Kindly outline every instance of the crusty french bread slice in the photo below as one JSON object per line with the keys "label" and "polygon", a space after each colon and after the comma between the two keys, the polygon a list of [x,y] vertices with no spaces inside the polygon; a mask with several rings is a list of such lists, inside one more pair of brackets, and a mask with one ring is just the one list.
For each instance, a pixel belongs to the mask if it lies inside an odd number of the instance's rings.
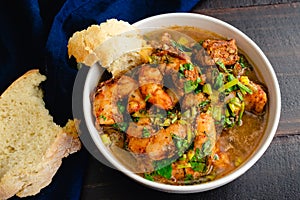
{"label": "crusty french bread slice", "polygon": [[119,75],[124,71],[128,70],[142,63],[144,58],[141,54],[149,53],[146,51],[146,41],[143,40],[138,30],[127,22],[120,20],[110,19],[98,25],[92,25],[86,29],[76,32],[69,38],[68,45],[68,53],[69,57],[73,56],[78,63],[83,63],[91,67],[94,63],[98,62],[111,73],[115,77]]}
{"label": "crusty french bread slice", "polygon": [[62,158],[79,150],[81,146],[78,136],[76,133],[75,122],[70,120],[64,129],[53,122],[53,118],[45,107],[42,90],[39,88],[39,84],[47,78],[40,74],[38,70],[30,70],[14,82],[0,97],[0,199],[6,199],[16,195],[20,197],[30,196],[39,193],[41,189],[49,185],[62,162]]}

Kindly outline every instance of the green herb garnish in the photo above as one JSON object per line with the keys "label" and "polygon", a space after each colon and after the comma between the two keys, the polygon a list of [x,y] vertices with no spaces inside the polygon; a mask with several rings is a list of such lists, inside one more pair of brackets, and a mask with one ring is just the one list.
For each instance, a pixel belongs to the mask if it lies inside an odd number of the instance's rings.
{"label": "green herb garnish", "polygon": [[151,94],[147,94],[144,100],[146,102],[151,98]]}
{"label": "green herb garnish", "polygon": [[102,120],[107,120],[107,117],[103,115],[101,115],[98,117],[104,119]]}
{"label": "green herb garnish", "polygon": [[145,138],[151,137],[149,136],[151,135],[149,130],[145,127],[143,127],[142,133],[142,137]]}
{"label": "green herb garnish", "polygon": [[124,113],[125,109],[125,106],[121,103],[123,102],[118,101],[117,104],[118,109],[120,113]]}
{"label": "green herb garnish", "polygon": [[198,85],[197,81],[187,80],[189,81],[184,82],[184,89],[185,93],[189,93],[195,90],[198,86]]}

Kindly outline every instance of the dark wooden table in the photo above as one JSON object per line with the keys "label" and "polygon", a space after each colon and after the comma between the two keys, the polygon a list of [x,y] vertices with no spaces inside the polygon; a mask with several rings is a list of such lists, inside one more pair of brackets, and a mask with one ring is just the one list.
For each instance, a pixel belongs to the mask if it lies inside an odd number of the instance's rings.
{"label": "dark wooden table", "polygon": [[272,64],[278,78],[282,97],[282,106],[281,117],[278,129],[276,135],[268,149],[259,161],[249,170],[243,175],[234,181],[224,186],[207,192],[191,194],[172,194],[161,192],[147,188],[138,184],[118,171],[109,168],[99,162],[91,156],[90,156],[81,195],[82,199],[168,199],[174,200],[179,199],[285,199],[300,199],[300,1],[276,0],[202,0],[191,12],[204,14],[215,17],[231,24],[241,30],[257,43],[264,52]]}

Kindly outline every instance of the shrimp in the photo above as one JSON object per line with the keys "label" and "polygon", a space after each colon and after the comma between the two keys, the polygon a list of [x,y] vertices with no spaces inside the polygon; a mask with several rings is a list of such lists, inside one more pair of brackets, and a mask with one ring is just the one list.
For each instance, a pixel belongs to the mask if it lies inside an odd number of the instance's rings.
{"label": "shrimp", "polygon": [[174,106],[171,97],[163,90],[162,83],[163,76],[157,68],[153,68],[148,65],[143,65],[140,70],[139,79],[140,86],[140,90],[143,96],[152,104],[158,107],[166,110],[170,109]]}
{"label": "shrimp", "polygon": [[145,153],[147,147],[150,141],[150,137],[143,137],[143,130],[148,129],[146,130],[150,130],[150,127],[143,126],[139,126],[133,122],[132,121],[129,125],[129,126],[126,133],[127,133],[127,145],[129,150],[134,153]]}
{"label": "shrimp", "polygon": [[185,96],[182,102],[182,107],[183,109],[187,109],[193,107],[193,106],[197,106],[202,102],[206,100],[207,100],[207,99],[204,94],[205,93],[200,93],[196,94],[192,93],[190,93],[186,95]]}
{"label": "shrimp", "polygon": [[213,119],[211,115],[204,113],[200,113],[202,114],[199,114],[196,120],[196,128],[197,132],[194,141],[194,149],[196,150],[197,148],[202,150],[205,149],[204,156],[212,156],[215,150],[215,146],[217,138],[216,133],[215,124]]}
{"label": "shrimp", "polygon": [[[236,63],[239,59],[238,52],[238,50],[235,39],[227,40],[212,40],[208,39],[204,41],[202,45],[210,56],[214,62],[220,61],[225,65],[232,65]],[[210,64],[212,63],[207,63]]]}
{"label": "shrimp", "polygon": [[160,129],[150,140],[146,148],[146,152],[150,159],[155,160],[161,160],[167,158],[169,158],[173,156],[175,152],[175,146],[172,137],[170,133],[164,129]]}
{"label": "shrimp", "polygon": [[234,164],[230,162],[229,155],[228,151],[221,151],[219,146],[217,142],[216,147],[216,151],[217,159],[213,159],[212,161],[215,168],[216,168],[220,171],[234,167],[233,165]]}
{"label": "shrimp", "polygon": [[137,121],[139,122],[133,122],[129,123],[129,126],[126,132],[128,148],[131,152],[140,154],[145,153],[147,147],[150,141],[150,136],[151,138],[154,134],[155,136],[155,131],[151,125],[151,121],[149,117],[145,116],[146,117],[142,117]]}
{"label": "shrimp", "polygon": [[94,114],[96,118],[96,123],[99,124],[109,125],[123,121],[122,116],[119,112],[117,107],[116,104],[118,97],[114,94],[116,94],[117,84],[116,80],[112,79],[110,79],[99,86],[94,96],[93,108]]}
{"label": "shrimp", "polygon": [[138,87],[137,82],[133,79],[127,76],[123,76],[118,79],[111,79],[100,84],[94,96],[94,100],[93,105],[94,114],[96,117],[96,123],[104,125],[110,125],[115,123],[122,122],[123,118],[116,105],[119,99],[126,96],[136,88]]}
{"label": "shrimp", "polygon": [[248,112],[262,113],[267,102],[267,96],[265,92],[260,85],[254,83],[250,81],[250,85],[253,93],[251,94],[246,94],[244,97],[245,106],[245,110],[250,111]]}
{"label": "shrimp", "polygon": [[174,143],[172,137],[173,134],[181,138],[185,138],[187,133],[187,129],[186,125],[183,125],[177,122],[167,127],[169,128],[159,130],[151,139],[147,146],[146,151],[150,158],[154,160],[159,160],[172,157],[175,153],[176,152],[176,148]]}
{"label": "shrimp", "polygon": [[129,113],[134,113],[146,108],[146,104],[145,100],[142,95],[139,89],[137,89],[135,90],[129,94],[128,101],[127,109]]}
{"label": "shrimp", "polygon": [[[171,79],[169,82],[172,82],[173,86],[175,86],[175,91],[177,96],[181,97],[185,94],[184,88],[185,82],[190,81],[194,82],[200,80],[200,84],[204,85],[206,77],[205,76],[200,74],[200,70],[198,66],[193,65],[189,62],[185,60],[177,58],[172,58],[172,61],[168,63],[160,64],[159,67],[158,67],[162,74],[166,75],[170,75]],[[186,67],[186,66],[190,66],[191,67]]]}

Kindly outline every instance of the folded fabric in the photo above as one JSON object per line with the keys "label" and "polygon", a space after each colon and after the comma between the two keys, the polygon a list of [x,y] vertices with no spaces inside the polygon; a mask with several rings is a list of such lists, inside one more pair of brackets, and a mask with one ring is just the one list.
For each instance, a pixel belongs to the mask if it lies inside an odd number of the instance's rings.
{"label": "folded fabric", "polygon": [[[2,28],[0,36],[0,54],[1,58],[0,77],[0,92],[4,91],[7,86],[14,80],[29,69],[37,68],[48,77],[43,86],[45,98],[46,106],[58,124],[63,124],[70,118],[72,118],[72,94],[73,84],[77,74],[76,63],[73,59],[69,59],[67,53],[67,45],[69,37],[75,32],[86,28],[92,24],[98,24],[105,21],[110,18],[114,18],[119,19],[133,23],[139,20],[153,15],[171,12],[189,12],[200,0],[168,0],[164,1],[160,0],[46,0],[42,1],[36,0],[14,0],[1,2],[0,15],[0,24]],[[54,178],[52,183],[31,199],[79,199],[85,163],[88,153],[84,149],[79,153],[75,154],[64,160],[63,164]]]}
{"label": "folded fabric", "polygon": [[88,0],[84,1],[76,0],[71,1],[66,1],[65,3],[55,18],[49,35],[46,47],[47,61],[46,75],[52,79],[46,82],[47,91],[46,98],[49,102],[50,109],[57,113],[58,120],[62,122],[68,117],[71,112],[70,102],[72,97],[69,88],[72,88],[72,84],[76,74],[76,64],[74,60],[68,59],[66,47],[69,39],[73,33],[79,30],[85,29],[92,24],[98,24],[105,21],[110,18],[115,18],[127,21],[133,23],[146,17],[158,14],[170,12],[179,12],[190,11],[196,4],[199,0],[191,0],[187,1],[181,0],[164,1],[158,0]]}

